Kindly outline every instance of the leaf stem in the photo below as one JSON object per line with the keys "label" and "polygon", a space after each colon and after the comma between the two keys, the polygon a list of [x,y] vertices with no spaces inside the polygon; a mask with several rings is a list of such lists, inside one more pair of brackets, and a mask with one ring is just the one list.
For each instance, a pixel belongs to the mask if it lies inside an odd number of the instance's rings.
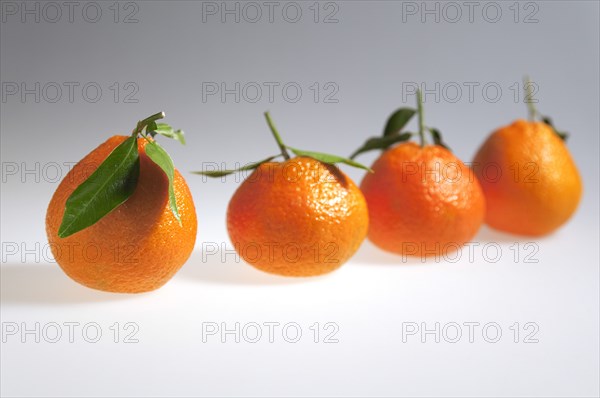
{"label": "leaf stem", "polygon": [[425,138],[424,129],[425,131],[424,120],[424,114],[422,101],[422,97],[420,89],[417,89],[416,95],[417,97],[417,104],[418,120],[419,128],[418,132],[420,139],[420,143],[421,147],[424,147],[426,143]]}
{"label": "leaf stem", "polygon": [[525,101],[527,105],[528,109],[528,118],[530,122],[533,122],[538,114],[537,110],[534,104],[533,93],[532,89],[533,85],[531,81],[529,76],[525,76],[524,81],[525,90],[526,92],[525,97]]}
{"label": "leaf stem", "polygon": [[270,129],[281,151],[281,153],[285,160],[289,160],[290,159],[290,155],[287,151],[286,147],[281,138],[272,120],[268,111],[264,113],[264,114]]}
{"label": "leaf stem", "polygon": [[157,113],[146,118],[140,121],[138,121],[136,128],[132,131],[132,136],[135,136],[141,133],[144,128],[150,123],[157,120],[162,119],[165,117],[165,113],[161,111],[161,112]]}

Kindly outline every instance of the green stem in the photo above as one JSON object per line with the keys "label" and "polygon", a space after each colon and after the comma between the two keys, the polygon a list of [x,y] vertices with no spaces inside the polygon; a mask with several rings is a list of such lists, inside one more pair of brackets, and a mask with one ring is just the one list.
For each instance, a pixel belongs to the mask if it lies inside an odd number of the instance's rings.
{"label": "green stem", "polygon": [[424,147],[426,143],[425,138],[424,129],[425,131],[424,120],[424,115],[423,108],[421,91],[418,89],[416,94],[417,96],[417,105],[418,115],[419,131],[418,131],[420,139],[420,143],[421,147]]}
{"label": "green stem", "polygon": [[535,108],[532,89],[533,85],[528,75],[524,79],[524,83],[526,94],[525,99],[528,109],[528,118],[530,122],[534,122],[538,113],[536,108]]}
{"label": "green stem", "polygon": [[287,151],[286,147],[281,138],[272,120],[268,111],[264,113],[264,114],[270,129],[281,151],[281,153],[285,160],[289,160],[290,156],[288,152]]}
{"label": "green stem", "polygon": [[138,122],[136,128],[132,131],[132,136],[135,136],[141,133],[144,128],[150,123],[157,120],[161,119],[165,117],[165,113],[163,112],[159,112],[144,119]]}

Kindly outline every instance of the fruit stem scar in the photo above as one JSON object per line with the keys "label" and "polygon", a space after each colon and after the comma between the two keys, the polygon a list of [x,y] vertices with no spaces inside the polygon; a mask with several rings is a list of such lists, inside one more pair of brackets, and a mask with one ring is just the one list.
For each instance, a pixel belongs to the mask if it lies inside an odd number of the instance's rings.
{"label": "fruit stem scar", "polygon": [[157,113],[146,118],[140,121],[138,121],[136,128],[132,131],[132,136],[135,136],[141,133],[144,128],[145,127],[152,122],[153,122],[157,120],[162,119],[165,117],[165,113],[161,111],[161,112]]}
{"label": "fruit stem scar", "polygon": [[426,142],[425,143],[424,128],[424,116],[421,91],[418,88],[416,93],[417,99],[417,105],[418,115],[419,131],[420,143],[421,147],[425,146]]}
{"label": "fruit stem scar", "polygon": [[525,101],[527,105],[528,109],[528,116],[530,122],[534,122],[536,117],[538,114],[536,107],[535,109],[532,87],[533,89],[533,84],[531,81],[529,76],[525,76],[524,79],[525,93],[526,91],[525,97]]}
{"label": "fruit stem scar", "polygon": [[287,151],[286,147],[281,138],[272,120],[268,111],[264,113],[264,114],[270,129],[281,151],[281,153],[285,160],[289,160],[290,159],[290,155]]}

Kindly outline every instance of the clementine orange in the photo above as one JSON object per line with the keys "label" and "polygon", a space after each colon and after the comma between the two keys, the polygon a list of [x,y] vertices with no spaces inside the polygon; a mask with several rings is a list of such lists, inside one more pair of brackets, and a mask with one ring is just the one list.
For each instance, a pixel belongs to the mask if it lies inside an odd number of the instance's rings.
{"label": "clementine orange", "polygon": [[[252,174],[240,185],[229,203],[227,214],[227,226],[230,238],[236,251],[246,262],[263,271],[284,276],[315,276],[330,272],[340,267],[354,254],[366,236],[368,225],[368,214],[366,202],[359,188],[334,164],[341,163],[365,169],[369,168],[349,159],[334,155],[297,149],[284,144],[268,113],[264,112],[266,120],[281,153],[234,170],[200,171],[195,173],[212,177],[219,177],[241,171],[253,170]],[[284,158],[284,162],[273,162],[280,156]],[[291,159],[288,150],[298,156]]]}
{"label": "clementine orange", "polygon": [[240,186],[230,201],[227,214],[227,225],[229,234],[235,249],[245,261],[259,269],[270,273],[289,276],[312,276],[328,273],[338,268],[354,254],[366,236],[368,225],[368,214],[365,199],[354,182],[334,165],[324,163],[309,157],[297,157],[281,162],[263,162]]}
{"label": "clementine orange", "polygon": [[475,235],[483,221],[485,210],[485,202],[479,183],[467,167],[448,150],[438,145],[430,145],[422,147],[410,141],[396,146],[385,151],[375,162],[372,167],[374,174],[366,174],[360,186],[367,200],[370,218],[369,239],[376,245],[385,250],[396,253],[419,256],[444,255],[457,249]]}
{"label": "clementine orange", "polygon": [[582,182],[577,168],[565,143],[549,124],[535,121],[517,120],[513,124],[501,128],[494,132],[482,145],[474,158],[473,167],[481,183],[487,202],[486,223],[496,229],[521,235],[538,236],[550,233],[565,223],[575,212],[582,194]]}
{"label": "clementine orange", "polygon": [[[445,255],[456,250],[474,236],[482,224],[485,210],[485,201],[480,185],[468,167],[456,157],[452,153],[442,141],[440,132],[436,129],[424,126],[424,122],[421,92],[417,90],[417,109],[400,108],[389,117],[382,136],[369,138],[351,157],[375,149],[384,149],[383,153],[372,166],[374,173],[366,175],[360,185],[368,205],[370,224],[368,237],[377,246],[393,253],[425,257]],[[418,114],[420,145],[406,141],[416,134],[401,131],[415,114]],[[431,134],[435,145],[426,145],[425,131]]]}
{"label": "clementine orange", "polygon": [[85,286],[104,291],[134,293],[150,291],[161,287],[179,270],[191,254],[196,238],[197,223],[195,209],[191,194],[185,181],[179,172],[175,169],[173,185],[181,221],[181,226],[169,207],[169,181],[163,170],[146,155],[145,150],[148,140],[143,138],[137,140],[139,156],[139,178],[133,194],[123,203],[94,224],[67,237],[59,238],[59,228],[63,219],[67,200],[76,188],[88,178],[119,144],[126,140],[128,136],[113,136],[95,149],[74,166],[61,182],[53,196],[48,207],[46,219],[46,229],[51,249],[56,261],[68,276]]}

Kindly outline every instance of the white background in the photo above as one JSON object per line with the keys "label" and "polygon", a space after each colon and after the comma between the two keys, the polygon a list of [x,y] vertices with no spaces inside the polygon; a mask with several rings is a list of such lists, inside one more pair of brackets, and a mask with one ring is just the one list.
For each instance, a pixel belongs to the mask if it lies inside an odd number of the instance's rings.
{"label": "white background", "polygon": [[[312,2],[300,2],[304,17],[295,24],[283,20],[234,23],[211,15],[203,23],[202,2],[137,2],[137,23],[122,24],[125,3],[121,3],[120,23],[114,23],[110,2],[100,2],[104,16],[96,23],[87,22],[76,12],[74,21],[36,22],[7,14],[1,25],[1,79],[3,83],[96,82],[104,89],[102,99],[91,104],[78,93],[72,102],[11,96],[1,103],[2,217],[1,315],[3,334],[0,375],[2,396],[283,396],[323,395],[364,396],[599,396],[598,148],[599,115],[598,2],[521,1],[516,23],[511,2],[499,2],[503,16],[493,24],[476,12],[473,23],[465,15],[455,23],[406,14],[406,2],[337,1],[336,24],[313,23]],[[206,181],[186,172],[203,168],[203,162],[225,162],[228,167],[265,157],[277,151],[260,114],[268,108],[289,145],[347,155],[368,136],[379,134],[386,117],[399,106],[413,106],[414,96],[403,97],[403,83],[423,82],[428,88],[475,81],[481,87],[491,82],[503,89],[498,102],[487,101],[478,90],[474,99],[425,96],[426,122],[441,129],[457,156],[468,162],[489,132],[527,113],[521,97],[515,102],[511,88],[527,72],[539,84],[538,108],[571,134],[568,145],[584,178],[584,198],[573,219],[553,235],[538,239],[524,239],[483,228],[474,239],[471,258],[466,247],[457,259],[407,260],[380,251],[366,241],[354,258],[335,273],[320,278],[290,279],[263,274],[229,254],[224,220],[227,203],[239,183],[234,179]],[[76,161],[112,134],[128,132],[138,119],[164,109],[171,124],[186,129],[189,145],[165,144],[190,185],[199,215],[198,239],[193,256],[172,281],[156,292],[133,296],[94,292],[69,280],[47,254],[44,226],[45,209],[57,184],[50,166]],[[277,96],[272,103],[263,98],[256,102],[202,96],[202,83],[295,82],[303,88],[303,100],[293,103]],[[263,339],[253,344],[254,328],[236,344],[234,335],[203,335],[203,325],[243,326],[253,322],[262,325]],[[336,103],[315,102],[309,87],[315,82],[337,84]],[[112,83],[135,82],[137,104],[113,100]],[[82,327],[97,323],[103,334],[97,343],[86,342]],[[299,324],[303,335],[297,343],[287,342],[295,334],[281,335],[284,324]],[[127,322],[137,324],[136,343],[124,343]],[[324,343],[327,322],[336,324],[335,343]],[[495,329],[482,334],[483,325],[495,323],[503,333],[494,344]],[[441,329],[439,342],[421,330],[437,326]],[[279,322],[271,343],[264,322]],[[41,342],[22,331],[38,324]],[[360,170],[343,168],[357,183],[363,177]],[[455,337],[454,323],[461,325],[462,336],[457,343],[448,342]],[[65,323],[78,323],[71,343]],[[54,344],[54,323],[61,325],[62,338]],[[413,336],[402,331],[414,323],[421,329]],[[478,323],[470,342],[466,322]],[[527,344],[528,322],[538,328]],[[535,23],[524,23],[523,18],[535,9]],[[444,2],[428,2],[426,7],[443,9]],[[359,159],[368,164],[376,157],[375,152]],[[318,343],[310,326],[319,323]],[[110,326],[119,323],[118,343]],[[516,341],[513,329],[516,322],[521,330]],[[5,168],[17,164],[16,175]],[[213,245],[226,249],[212,254]]]}

